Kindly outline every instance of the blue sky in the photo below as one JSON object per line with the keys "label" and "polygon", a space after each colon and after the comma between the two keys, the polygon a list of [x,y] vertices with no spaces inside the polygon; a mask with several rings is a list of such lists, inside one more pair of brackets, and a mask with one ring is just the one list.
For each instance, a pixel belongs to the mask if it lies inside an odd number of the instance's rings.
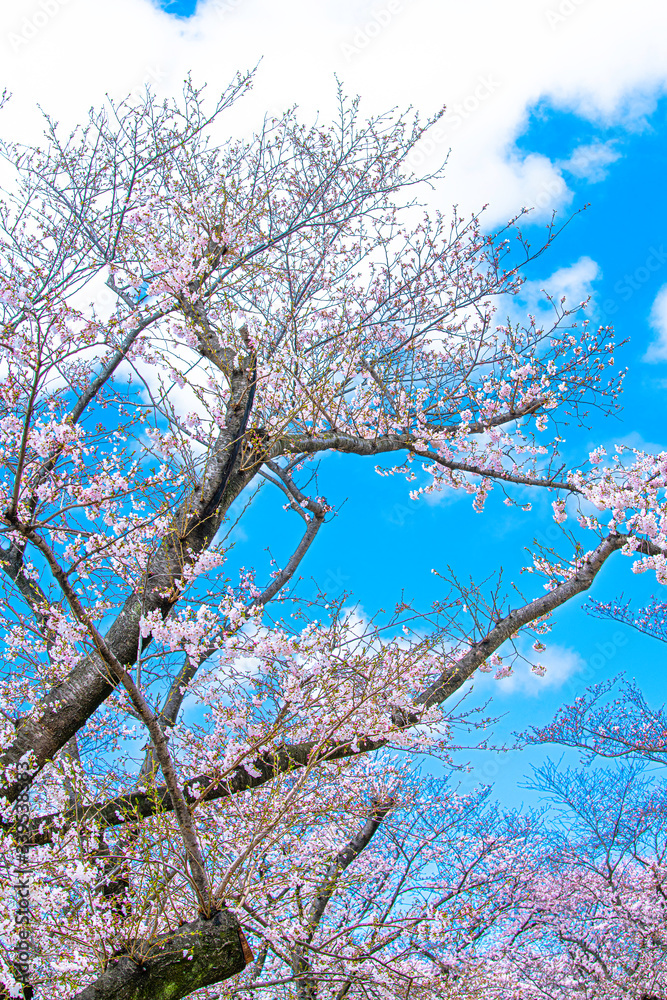
{"label": "blue sky", "polygon": [[[445,142],[426,158],[426,168],[452,148],[447,181],[433,193],[433,206],[446,208],[456,201],[467,211],[489,201],[488,223],[495,226],[523,204],[539,206],[527,233],[536,242],[552,207],[564,218],[588,202],[549,251],[528,269],[527,306],[542,284],[557,293],[565,286],[575,302],[591,293],[591,319],[615,325],[620,339],[631,338],[617,360],[630,368],[621,414],[603,419],[592,414],[590,429],[572,430],[565,445],[569,456],[583,455],[595,445],[622,440],[640,447],[667,448],[664,407],[667,378],[667,291],[667,241],[666,166],[667,72],[660,42],[667,32],[667,10],[653,0],[637,0],[630,20],[626,5],[616,0],[585,0],[567,5],[556,0],[482,0],[465,6],[450,0],[305,2],[301,0],[211,0],[165,3],[162,10],[147,0],[118,0],[111,12],[94,0],[55,0],[55,13],[39,18],[40,4],[21,0],[0,11],[0,90],[6,84],[15,97],[3,116],[3,128],[20,138],[34,139],[39,131],[36,102],[72,125],[108,92],[118,96],[148,83],[159,92],[174,92],[187,70],[214,90],[262,57],[254,92],[229,126],[243,132],[263,114],[298,103],[305,119],[331,110],[336,72],[350,92],[360,92],[368,112],[411,104],[428,114],[444,103],[466,115],[450,118]],[[493,493],[484,515],[474,513],[467,496],[445,497],[435,503],[409,501],[407,482],[379,477],[361,460],[334,456],[322,462],[320,491],[341,509],[308,556],[301,572],[334,592],[349,589],[367,612],[394,606],[402,589],[423,608],[439,596],[438,572],[450,565],[460,576],[482,579],[502,565],[507,579],[520,579],[528,596],[537,593],[539,582],[518,576],[533,538],[550,530],[550,503],[537,497],[531,514],[511,513]],[[547,723],[562,700],[585,688],[587,677],[598,680],[622,671],[636,677],[650,701],[665,700],[664,647],[628,630],[625,644],[613,639],[621,627],[585,616],[580,599],[559,613],[549,643],[547,678],[478,683],[473,698],[494,694],[493,713],[508,713],[497,729],[498,740],[529,724]],[[270,544],[279,562],[287,553],[293,527],[278,500],[265,491],[243,526],[233,558],[246,565],[266,566],[264,547]],[[528,751],[478,759],[476,775],[494,780],[501,800],[514,803],[528,797],[516,785],[539,754]],[[629,561],[619,556],[601,574],[592,593],[603,601],[622,592],[641,603],[657,586],[648,576],[632,576]],[[662,333],[665,349],[645,357]]]}
{"label": "blue sky", "polygon": [[190,17],[195,13],[197,4],[195,0],[166,0],[159,5],[166,11],[178,17]]}

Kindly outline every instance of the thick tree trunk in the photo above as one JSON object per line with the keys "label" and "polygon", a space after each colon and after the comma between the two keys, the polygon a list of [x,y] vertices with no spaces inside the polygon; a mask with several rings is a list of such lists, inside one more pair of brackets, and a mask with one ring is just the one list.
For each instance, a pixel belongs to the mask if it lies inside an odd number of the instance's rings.
{"label": "thick tree trunk", "polygon": [[[208,454],[206,479],[175,512],[173,521],[136,592],[127,598],[123,608],[104,636],[106,643],[122,666],[131,666],[135,661],[141,644],[140,623],[142,615],[159,609],[165,617],[178,600],[179,592],[174,585],[186,565],[191,564],[211,543],[229,506],[256,474],[263,460],[260,455],[247,467],[241,468],[242,447],[254,391],[254,370],[235,369],[231,376],[232,389],[227,411],[227,424]],[[0,755],[0,770],[16,763],[27,753],[33,751],[38,771],[72,738],[117,686],[119,680],[102,660],[98,652],[94,651],[80,661],[66,678],[50,691],[39,704],[33,715],[21,724],[13,740]],[[20,782],[10,780],[0,785],[0,794],[11,803],[20,792]]]}
{"label": "thick tree trunk", "polygon": [[102,976],[74,996],[71,1000],[179,1000],[190,995],[203,986],[212,985],[240,973],[246,966],[246,954],[250,954],[237,921],[228,911],[220,911],[208,920],[200,918],[181,927],[176,931],[161,935],[151,942],[137,942],[131,956],[124,955],[111,961]]}

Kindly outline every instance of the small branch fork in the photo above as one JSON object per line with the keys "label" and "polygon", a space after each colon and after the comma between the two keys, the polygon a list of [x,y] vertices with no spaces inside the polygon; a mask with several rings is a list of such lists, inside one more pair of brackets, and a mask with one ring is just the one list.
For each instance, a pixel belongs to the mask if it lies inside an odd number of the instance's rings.
{"label": "small branch fork", "polygon": [[[280,591],[293,575],[315,538],[323,522],[329,507],[304,495],[295,484],[287,469],[268,459],[264,465],[275,475],[273,477],[261,469],[262,476],[280,489],[289,499],[291,508],[302,517],[306,524],[306,529],[299,544],[284,568],[276,576],[259,597],[258,602],[263,605],[267,603]],[[310,511],[311,517],[306,514],[306,510]]]}

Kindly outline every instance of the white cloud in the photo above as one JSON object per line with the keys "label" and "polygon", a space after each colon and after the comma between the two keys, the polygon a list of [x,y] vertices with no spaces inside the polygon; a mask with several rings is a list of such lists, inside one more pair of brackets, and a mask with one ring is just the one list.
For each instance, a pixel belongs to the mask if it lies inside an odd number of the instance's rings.
{"label": "white cloud", "polygon": [[607,166],[619,159],[621,154],[613,147],[613,142],[594,142],[596,143],[576,147],[569,159],[560,162],[561,169],[579,178],[584,178],[591,183],[596,183],[605,179],[608,173]]}
{"label": "white cloud", "polygon": [[560,689],[572,677],[585,669],[587,663],[576,650],[568,647],[548,644],[545,651],[539,653],[529,649],[525,654],[527,659],[532,663],[543,665],[546,669],[544,676],[539,676],[532,671],[530,664],[519,659],[514,666],[512,674],[508,677],[496,680],[493,674],[475,674],[474,685],[476,690],[486,695],[491,692],[494,696],[521,695],[531,697],[537,697],[546,692]]}
{"label": "white cloud", "polygon": [[[621,445],[651,454],[656,454],[667,449],[667,444],[656,441],[648,440],[638,431],[631,431],[624,435],[612,437],[603,442],[608,455],[614,455],[615,445]],[[590,451],[599,446],[599,441],[591,441],[588,447]]]}
{"label": "white cloud", "polygon": [[[483,0],[467,5],[450,0],[327,0],[317,5],[305,0],[201,0],[195,17],[186,21],[171,17],[146,0],[115,0],[111,5],[92,0],[12,0],[0,9],[0,85],[7,85],[15,97],[0,118],[3,133],[35,141],[41,128],[34,107],[38,100],[68,127],[83,119],[90,105],[102,102],[105,92],[118,96],[151,82],[159,93],[176,91],[188,69],[215,94],[238,70],[254,66],[262,56],[255,92],[224,119],[224,132],[240,132],[258,123],[264,111],[272,113],[299,102],[304,117],[332,114],[335,100],[334,73],[338,73],[349,93],[361,93],[368,113],[411,104],[428,114],[446,102],[450,109],[440,139],[427,156],[430,167],[452,147],[447,183],[433,197],[444,210],[455,200],[465,213],[489,201],[488,223],[501,223],[523,205],[536,204],[542,214],[567,205],[571,196],[562,174],[565,164],[540,156],[520,155],[515,145],[531,107],[542,101],[596,122],[620,119],[634,128],[652,110],[667,81],[662,40],[667,32],[667,6],[653,0],[636,0],[629,18],[625,0],[581,0],[562,15],[557,0]],[[600,145],[588,165],[593,176],[611,162],[609,148]],[[567,170],[579,170],[573,156]]]}
{"label": "white cloud", "polygon": [[667,284],[661,287],[654,301],[649,318],[650,325],[655,330],[657,337],[649,346],[643,360],[647,362],[656,362],[667,361]]}
{"label": "white cloud", "polygon": [[515,310],[520,309],[520,317],[523,322],[526,312],[534,316],[538,325],[549,327],[555,320],[554,310],[545,296],[545,292],[549,294],[555,303],[559,306],[561,298],[565,297],[565,308],[574,308],[594,295],[593,283],[602,276],[599,266],[591,257],[583,256],[571,265],[560,268],[544,279],[525,281],[513,306]]}

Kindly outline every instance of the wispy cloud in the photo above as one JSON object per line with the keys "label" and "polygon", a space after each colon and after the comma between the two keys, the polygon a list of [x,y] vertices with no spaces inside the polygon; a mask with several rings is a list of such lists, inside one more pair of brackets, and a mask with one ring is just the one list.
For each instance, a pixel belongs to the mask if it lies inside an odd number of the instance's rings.
{"label": "wispy cloud", "polygon": [[[521,695],[536,698],[562,688],[573,676],[585,670],[586,662],[576,649],[554,644],[548,644],[546,650],[538,653],[529,648],[523,650],[526,660],[518,659],[513,668],[513,672],[507,677],[496,680],[493,672],[488,674],[476,673],[474,681],[475,690],[485,695],[490,693],[495,697],[500,697]],[[542,677],[531,670],[531,663],[542,665],[547,670]]]}
{"label": "wispy cloud", "polygon": [[[224,132],[242,133],[261,124],[264,112],[278,113],[297,101],[305,118],[335,113],[334,72],[339,74],[348,92],[365,94],[364,111],[371,113],[410,104],[429,114],[446,102],[448,110],[438,139],[425,152],[424,170],[442,162],[452,146],[446,183],[434,196],[445,210],[455,199],[464,215],[488,201],[487,223],[502,223],[523,205],[536,205],[538,217],[570,202],[567,175],[597,181],[618,155],[609,143],[583,142],[567,161],[519,151],[515,139],[522,134],[530,109],[541,103],[572,112],[595,125],[612,121],[632,127],[651,109],[667,85],[663,40],[667,26],[667,8],[649,0],[636,0],[630,20],[622,0],[591,0],[574,6],[567,19],[558,14],[558,31],[550,22],[562,7],[551,0],[509,0],[504,5],[485,0],[459,5],[450,0],[393,0],[374,5],[370,0],[326,0],[320,5],[298,0],[277,5],[269,0],[200,0],[190,21],[172,17],[150,0],[118,0],[110,5],[95,0],[15,0],[0,6],[1,86],[7,85],[15,96],[2,114],[5,134],[40,141],[42,126],[34,107],[39,100],[67,127],[85,118],[89,105],[101,103],[106,92],[119,96],[149,83],[161,94],[177,92],[189,68],[215,92],[227,83],[235,71],[261,63],[255,92],[225,118]],[[475,38],[474,57],[465,46],[449,46],[443,59],[443,38]],[[507,60],[508,50],[521,51],[522,59]],[[354,59],[344,46],[354,45]]]}
{"label": "wispy cloud", "polygon": [[661,287],[654,301],[649,318],[650,327],[656,332],[657,336],[649,346],[643,358],[645,362],[653,363],[667,361],[667,284]]}
{"label": "wispy cloud", "polygon": [[590,183],[597,183],[607,178],[609,165],[618,160],[621,155],[614,147],[613,141],[604,143],[600,142],[577,146],[568,160],[559,161],[560,168],[575,177],[586,180]]}
{"label": "wispy cloud", "polygon": [[588,256],[582,256],[572,264],[558,269],[545,278],[527,281],[523,285],[518,296],[513,304],[517,319],[524,321],[527,312],[534,316],[537,324],[546,327],[552,324],[555,319],[554,309],[547,298],[547,293],[557,304],[564,296],[566,308],[573,308],[590,298],[594,298],[594,284],[601,276],[601,270],[597,262]]}

